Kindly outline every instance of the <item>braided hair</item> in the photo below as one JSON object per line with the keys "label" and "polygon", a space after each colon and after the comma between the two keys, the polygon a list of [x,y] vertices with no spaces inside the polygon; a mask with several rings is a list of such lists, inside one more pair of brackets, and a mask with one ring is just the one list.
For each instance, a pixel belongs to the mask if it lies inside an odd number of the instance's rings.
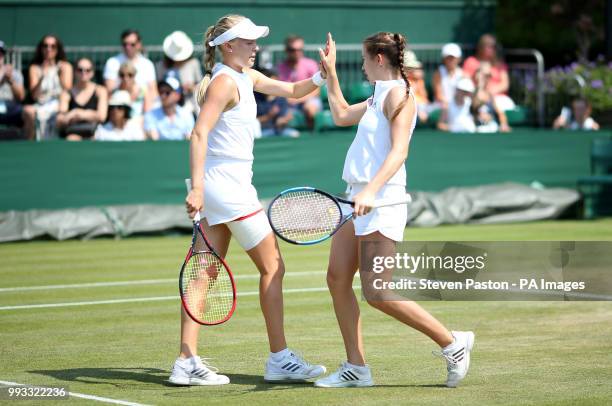
{"label": "braided hair", "polygon": [[406,39],[401,33],[379,32],[366,38],[363,43],[367,52],[370,56],[381,54],[387,58],[391,67],[398,70],[406,85],[406,93],[405,98],[394,111],[390,120],[393,121],[399,114],[404,107],[408,99],[410,91],[410,84],[407,75],[406,69],[404,65],[404,54],[406,47]]}

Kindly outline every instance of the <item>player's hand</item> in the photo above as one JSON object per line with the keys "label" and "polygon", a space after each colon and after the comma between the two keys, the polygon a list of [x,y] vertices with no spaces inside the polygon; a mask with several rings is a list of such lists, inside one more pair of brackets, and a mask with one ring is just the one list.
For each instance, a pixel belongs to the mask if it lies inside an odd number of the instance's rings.
{"label": "player's hand", "polygon": [[375,199],[375,193],[371,192],[367,189],[366,188],[353,197],[354,204],[354,208],[355,216],[360,216],[368,214],[373,208],[374,203]]}
{"label": "player's hand", "polygon": [[203,190],[195,188],[191,190],[188,194],[185,200],[187,212],[190,218],[194,218],[195,214],[203,209]]}
{"label": "player's hand", "polygon": [[331,33],[328,33],[326,45],[325,50],[319,48],[319,53],[321,61],[322,71],[324,70],[327,74],[331,74],[335,73],[336,55],[336,49],[335,42],[332,37]]}

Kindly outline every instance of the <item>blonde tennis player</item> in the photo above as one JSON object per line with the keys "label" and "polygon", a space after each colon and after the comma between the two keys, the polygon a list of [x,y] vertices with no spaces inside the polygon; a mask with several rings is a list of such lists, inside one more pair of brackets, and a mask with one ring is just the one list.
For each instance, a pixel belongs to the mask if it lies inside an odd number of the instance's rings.
{"label": "blonde tennis player", "polygon": [[[410,139],[416,123],[417,106],[404,70],[403,56],[406,45],[404,37],[396,33],[381,32],[364,39],[362,48],[363,69],[369,81],[375,84],[374,94],[366,101],[349,106],[341,92],[335,67],[336,55],[335,43],[329,33],[326,52],[320,51],[323,70],[327,77],[329,103],[335,123],[341,126],[358,125],[357,133],[347,154],[342,177],[348,183],[349,199],[353,200],[356,217],[333,236],[327,276],[328,286],[332,296],[334,308],[346,349],[347,359],[336,372],[314,382],[317,387],[370,386],[374,384],[370,368],[366,363],[361,333],[360,311],[352,285],[354,275],[358,268],[360,256],[364,255],[362,242],[379,243],[372,249],[381,251],[368,255],[388,255],[387,249],[395,246],[394,242],[402,241],[407,217],[406,207],[402,205],[371,209],[375,199],[401,197],[405,194],[406,174],[404,165],[408,152]],[[442,348],[438,355],[446,358],[448,372],[446,386],[456,387],[467,373],[474,336],[472,332],[449,331],[436,319],[416,303],[404,300],[378,300],[367,298],[370,305],[428,336]]]}
{"label": "blonde tennis player", "polygon": [[[288,83],[270,79],[252,68],[258,50],[257,39],[268,35],[269,27],[255,25],[250,19],[237,15],[228,15],[221,18],[207,30],[204,41],[206,49],[205,69],[213,75],[206,75],[198,90],[198,103],[201,109],[191,136],[190,161],[192,188],[186,199],[186,208],[192,218],[198,210],[202,212],[204,219],[202,223],[209,240],[221,256],[225,257],[232,235],[248,254],[260,273],[260,303],[267,329],[270,351],[265,367],[264,380],[269,381],[303,380],[318,377],[326,371],[323,366],[310,364],[288,348],[284,334],[282,282],[284,273],[284,264],[275,238],[251,181],[252,175],[253,147],[256,121],[256,106],[253,90],[274,96],[300,98],[310,94],[325,82],[319,71],[310,79],[294,83]],[[229,377],[220,374],[197,354],[199,326],[181,310],[181,348],[169,381],[179,385],[217,385],[229,383]],[[215,51],[220,51],[222,62],[215,65]]]}

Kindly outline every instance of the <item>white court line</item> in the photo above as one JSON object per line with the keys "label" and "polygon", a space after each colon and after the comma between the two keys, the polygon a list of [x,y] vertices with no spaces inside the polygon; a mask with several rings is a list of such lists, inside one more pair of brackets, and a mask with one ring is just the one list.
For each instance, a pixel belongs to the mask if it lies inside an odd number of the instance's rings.
{"label": "white court line", "polygon": [[[119,286],[142,285],[177,283],[179,278],[165,278],[163,279],[149,279],[130,281],[119,281],[99,282],[72,284],[48,285],[25,286],[17,287],[0,288],[0,293],[7,292],[14,292],[40,290],[57,289],[65,289],[105,287]],[[314,275],[319,274],[324,274],[324,271],[299,271],[297,272],[285,272],[285,277]],[[252,275],[237,275],[233,278],[237,280],[248,279],[258,279],[260,274],[254,274]]]}
{"label": "white court line", "polygon": [[[69,396],[102,402],[107,403],[123,405],[130,406],[146,406],[146,405],[138,403],[102,397],[91,395],[84,394],[73,392],[68,392]],[[50,387],[54,385],[42,386],[37,386],[6,381],[0,381],[0,385],[11,386],[25,386],[37,388],[38,387]]]}
{"label": "white court line", "polygon": [[[7,310],[15,310],[41,308],[68,307],[92,305],[127,303],[160,301],[179,300],[179,296],[173,296],[148,297],[138,298],[133,298],[93,301],[74,302],[39,304],[8,306],[0,307],[0,311]],[[328,287],[321,287],[319,288],[310,288],[288,289],[284,289],[282,293],[293,293],[316,292],[327,291]],[[253,296],[258,295],[259,291],[250,291],[246,292],[238,292],[237,297]],[[352,287],[360,289],[360,286],[354,286]]]}

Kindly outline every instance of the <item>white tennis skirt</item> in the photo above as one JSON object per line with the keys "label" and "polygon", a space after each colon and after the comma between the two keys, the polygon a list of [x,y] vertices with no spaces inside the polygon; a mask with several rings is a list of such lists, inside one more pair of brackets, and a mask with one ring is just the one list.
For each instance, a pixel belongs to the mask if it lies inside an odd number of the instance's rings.
{"label": "white tennis skirt", "polygon": [[205,165],[204,204],[203,216],[211,226],[232,221],[249,215],[262,209],[256,190],[252,184],[252,161],[230,159],[225,157],[207,156]]}
{"label": "white tennis skirt", "polygon": [[[353,218],[353,222],[356,236],[367,235],[378,231],[387,238],[398,242],[403,241],[404,230],[407,222],[407,205],[397,205],[385,207],[376,208],[366,215]],[[405,187],[401,185],[385,185],[380,189],[376,195],[376,199],[389,198],[395,198],[400,199],[406,195]],[[364,182],[359,184],[349,184],[347,190],[349,200],[352,200],[356,194],[363,190],[366,185]]]}

